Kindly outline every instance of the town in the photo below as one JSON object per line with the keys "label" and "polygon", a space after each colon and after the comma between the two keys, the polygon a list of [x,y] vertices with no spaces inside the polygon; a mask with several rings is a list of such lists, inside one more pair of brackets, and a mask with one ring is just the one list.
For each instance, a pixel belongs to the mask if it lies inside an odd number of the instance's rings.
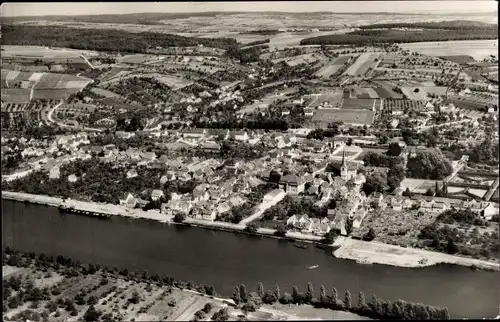
{"label": "town", "polygon": [[[455,20],[450,23],[438,20],[432,23],[363,24],[341,31],[275,29],[240,32],[241,38],[210,38],[181,34],[156,34],[144,48],[128,30],[102,30],[110,39],[106,45],[89,35],[84,49],[72,42],[88,28],[47,24],[35,27],[13,21],[2,27],[1,116],[2,199],[53,205],[61,211],[137,218],[295,240],[295,247],[308,248],[308,240],[333,247],[332,255],[364,264],[376,263],[404,267],[423,267],[441,263],[498,269],[499,240],[498,57],[492,53],[479,59],[457,51],[457,55],[425,53],[399,41],[378,43],[367,40],[374,28],[397,39],[399,30],[422,28],[422,36],[436,24],[451,35],[459,28],[470,28],[480,42],[497,41],[498,25]],[[116,37],[130,39],[130,50],[122,48]],[[357,42],[339,43],[347,36],[358,37],[367,36]],[[397,248],[402,255],[387,255]],[[16,40],[22,32],[24,44]],[[450,40],[471,41],[453,36]]]}

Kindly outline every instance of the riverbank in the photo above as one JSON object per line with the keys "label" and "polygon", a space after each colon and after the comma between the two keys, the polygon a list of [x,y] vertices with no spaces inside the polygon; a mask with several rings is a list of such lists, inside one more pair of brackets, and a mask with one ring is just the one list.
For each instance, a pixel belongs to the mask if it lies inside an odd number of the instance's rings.
{"label": "riverbank", "polygon": [[339,247],[331,253],[337,258],[346,259],[350,259],[362,264],[382,264],[400,267],[413,268],[426,267],[441,264],[451,264],[469,267],[476,267],[480,269],[500,271],[500,265],[497,263],[470,258],[455,256],[443,253],[435,252],[413,248],[408,248],[371,241],[370,242],[343,237],[338,237],[333,245]]}
{"label": "riverbank", "polygon": [[[64,207],[79,211],[115,216],[121,216],[136,219],[144,219],[157,221],[162,223],[177,224],[173,220],[174,216],[161,213],[157,210],[144,211],[140,209],[130,209],[123,206],[110,204],[101,204],[93,202],[89,202],[70,199],[65,199],[54,197],[15,192],[2,191],[2,198],[13,201],[26,202],[56,207]],[[247,226],[243,224],[234,224],[225,222],[211,221],[204,220],[187,217],[182,224],[185,224],[201,228],[237,232],[243,232]],[[322,238],[318,236],[311,235],[298,232],[288,232],[285,238],[274,235],[276,230],[267,228],[259,228],[255,234],[261,236],[284,239],[291,239],[312,242],[319,242]]]}
{"label": "riverbank", "polygon": [[[482,269],[500,271],[500,265],[497,263],[424,250],[412,248],[405,248],[373,241],[369,242],[339,236],[332,245],[335,249],[331,254],[337,258],[353,260],[361,264],[380,264],[408,268],[426,267],[441,264],[451,264],[468,267],[476,267]],[[143,211],[139,209],[129,209],[119,205],[103,204],[51,197],[42,195],[35,195],[23,193],[2,191],[2,199],[39,204],[57,207],[71,207],[76,210],[126,217],[127,218],[152,220],[164,223],[173,224],[173,216],[160,213],[159,211]],[[208,229],[240,233],[247,233],[245,229],[246,225],[221,222],[215,222],[191,218],[187,217],[183,224]],[[275,229],[259,228],[257,232],[251,234],[259,236],[316,243],[321,241],[322,237],[298,232],[288,232],[285,237],[275,236]]]}

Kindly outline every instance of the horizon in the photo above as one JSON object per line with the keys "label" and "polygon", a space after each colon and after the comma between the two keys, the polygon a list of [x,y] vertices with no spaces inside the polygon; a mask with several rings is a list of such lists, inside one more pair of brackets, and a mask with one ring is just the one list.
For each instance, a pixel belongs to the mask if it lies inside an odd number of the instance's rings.
{"label": "horizon", "polygon": [[472,0],[474,1],[311,1],[249,2],[177,2],[173,3],[161,2],[118,2],[108,3],[102,2],[84,3],[3,3],[0,8],[0,17],[28,17],[61,16],[110,15],[165,13],[178,14],[187,13],[222,12],[252,13],[265,12],[300,13],[305,12],[309,13],[322,12],[336,14],[360,14],[364,13],[409,14],[484,14],[498,12],[497,1]]}

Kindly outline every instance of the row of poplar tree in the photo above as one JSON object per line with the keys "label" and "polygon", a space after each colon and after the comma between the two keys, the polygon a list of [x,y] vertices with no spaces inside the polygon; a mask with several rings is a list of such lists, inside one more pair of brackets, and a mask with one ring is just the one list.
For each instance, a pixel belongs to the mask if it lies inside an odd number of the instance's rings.
{"label": "row of poplar tree", "polygon": [[381,299],[373,295],[370,302],[366,303],[364,293],[359,291],[357,305],[353,305],[352,297],[349,290],[346,291],[343,300],[339,298],[336,288],[332,289],[331,295],[328,295],[324,286],[320,286],[320,291],[319,298],[315,298],[312,284],[308,283],[306,293],[300,292],[297,286],[293,286],[292,290],[292,294],[285,292],[282,296],[278,284],[274,290],[270,290],[264,291],[263,283],[258,282],[257,293],[253,292],[248,293],[245,285],[235,286],[233,291],[232,298],[236,304],[240,306],[247,311],[255,311],[262,303],[271,304],[278,302],[282,304],[307,304],[312,305],[317,308],[328,308],[334,310],[340,310],[352,312],[361,315],[376,319],[394,319],[413,320],[417,319],[430,320],[447,320],[450,318],[447,308],[441,308],[433,306],[399,300],[393,302]]}

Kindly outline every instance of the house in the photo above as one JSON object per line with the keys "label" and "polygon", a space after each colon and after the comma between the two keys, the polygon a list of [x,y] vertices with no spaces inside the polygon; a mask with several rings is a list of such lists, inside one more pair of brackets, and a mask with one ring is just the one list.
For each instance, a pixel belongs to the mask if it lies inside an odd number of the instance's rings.
{"label": "house", "polygon": [[306,215],[302,215],[294,227],[306,232],[310,232],[311,231],[312,223],[313,223],[310,218]]}
{"label": "house", "polygon": [[401,211],[402,209],[402,202],[398,199],[393,199],[391,202],[391,206],[393,210],[397,211]]}
{"label": "house", "polygon": [[135,136],[135,133],[133,132],[117,131],[116,130],[115,134],[118,138],[123,139],[127,139],[131,138]]}
{"label": "house", "polygon": [[72,183],[76,182],[78,179],[78,178],[75,174],[71,174],[73,175],[68,176],[68,181]]}
{"label": "house", "polygon": [[231,139],[233,139],[239,141],[248,141],[249,137],[247,132],[245,131],[231,131],[229,135]]}
{"label": "house", "polygon": [[289,217],[286,222],[287,226],[295,226],[299,219],[300,218],[296,215],[292,215],[294,216]]}
{"label": "house", "polygon": [[228,198],[227,202],[231,208],[237,207],[245,203],[246,201],[241,195],[237,194],[233,194]]}
{"label": "house", "polygon": [[436,213],[441,213],[447,210],[447,206],[444,202],[440,201],[437,201],[436,203],[435,201],[433,205],[432,203],[431,212]]}
{"label": "house", "polygon": [[305,108],[304,111],[304,115],[310,117],[314,116],[314,109],[310,108]]}
{"label": "house", "polygon": [[315,234],[319,234],[319,230],[320,228],[321,222],[319,218],[314,218],[310,219],[310,221],[311,223],[309,231],[314,233]]}
{"label": "house", "polygon": [[197,202],[204,201],[208,200],[210,196],[209,195],[207,191],[208,187],[208,184],[204,183],[195,187],[195,188],[192,193],[193,199],[193,201]]}
{"label": "house", "polygon": [[164,195],[163,191],[158,189],[154,190],[153,190],[151,194],[151,199],[152,201],[156,201],[163,197]]}
{"label": "house", "polygon": [[205,136],[207,132],[206,129],[194,128],[190,129],[185,129],[181,131],[181,134],[183,138],[201,138]]}
{"label": "house", "polygon": [[170,199],[167,204],[162,204],[162,212],[163,212],[169,215],[173,215],[176,213],[182,213],[188,215],[191,209],[192,209],[192,205],[191,202],[185,200],[179,199],[172,199],[174,198]]}
{"label": "house", "polygon": [[263,198],[263,202],[266,203],[270,203],[277,200],[279,198],[284,194],[284,191],[280,189],[275,189],[266,194]]}
{"label": "house", "polygon": [[316,234],[322,236],[327,233],[331,230],[331,223],[329,219],[325,217],[326,218],[321,219],[318,229],[316,230]]}
{"label": "house", "polygon": [[378,207],[380,207],[380,205],[383,199],[384,199],[384,195],[381,193],[377,191],[373,193],[372,193],[370,197],[371,197],[373,203]]}
{"label": "house", "polygon": [[132,194],[128,193],[126,198],[122,200],[120,200],[120,205],[124,206],[131,209],[136,207],[138,201],[137,200]]}
{"label": "house", "polygon": [[57,164],[56,166],[52,167],[49,172],[49,178],[52,179],[59,179],[60,175],[60,168]]}
{"label": "house", "polygon": [[219,152],[221,148],[220,144],[217,143],[213,141],[208,141],[201,144],[201,148],[205,151],[210,152]]}
{"label": "house", "polygon": [[280,179],[279,186],[280,184],[280,189],[284,189],[287,193],[288,192],[292,194],[296,194],[300,193],[304,191],[305,183],[301,177],[300,179],[297,175],[293,175],[290,174],[283,176]]}
{"label": "house", "polygon": [[290,111],[288,110],[283,110],[281,114],[282,116],[286,116],[290,115]]}
{"label": "house", "polygon": [[133,178],[138,176],[137,171],[134,169],[132,169],[128,171],[126,175],[128,179]]}
{"label": "house", "polygon": [[219,214],[223,214],[230,211],[231,209],[231,208],[227,202],[221,202],[216,208],[216,209]]}

